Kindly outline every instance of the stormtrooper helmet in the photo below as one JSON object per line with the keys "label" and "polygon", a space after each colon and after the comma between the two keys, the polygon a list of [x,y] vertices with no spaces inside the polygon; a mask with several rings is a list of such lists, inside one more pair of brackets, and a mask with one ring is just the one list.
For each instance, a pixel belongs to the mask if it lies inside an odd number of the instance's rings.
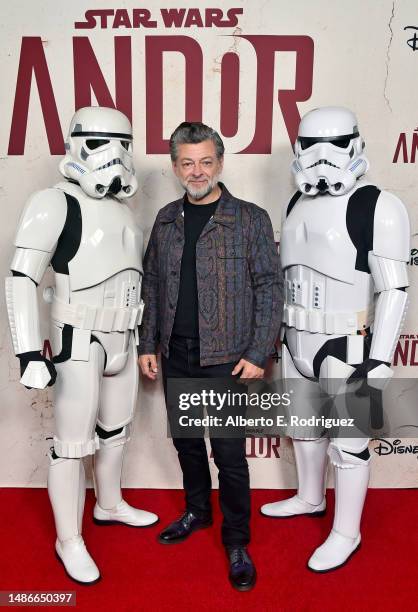
{"label": "stormtrooper helmet", "polygon": [[129,120],[123,113],[112,108],[100,107],[85,107],[78,110],[72,118],[67,139],[65,143],[66,155],[60,163],[59,168],[64,177],[77,182],[86,194],[91,197],[100,199],[108,194],[112,194],[119,199],[127,198],[133,196],[137,190],[138,186],[132,159],[132,128]]}
{"label": "stormtrooper helmet", "polygon": [[348,192],[353,188],[358,178],[366,173],[369,167],[369,162],[363,154],[364,142],[359,134],[356,116],[349,110],[342,107],[321,107],[308,112],[302,119],[299,126],[298,135],[294,148],[295,158],[292,164],[292,169],[297,187],[302,193],[314,196],[320,193],[327,193],[337,196]]}

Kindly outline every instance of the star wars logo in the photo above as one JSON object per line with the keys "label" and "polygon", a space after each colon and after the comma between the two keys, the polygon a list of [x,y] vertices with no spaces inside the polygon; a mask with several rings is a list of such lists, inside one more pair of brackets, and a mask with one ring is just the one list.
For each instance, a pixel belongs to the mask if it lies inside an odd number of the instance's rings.
{"label": "star wars logo", "polygon": [[[163,137],[163,128],[167,123],[164,106],[164,57],[174,52],[184,57],[184,77],[174,85],[184,89],[184,120],[189,121],[202,121],[204,107],[216,103],[220,105],[219,131],[225,138],[233,138],[239,131],[239,108],[240,74],[244,71],[240,55],[232,50],[224,53],[219,62],[220,95],[219,100],[204,100],[204,54],[207,50],[202,47],[197,36],[173,35],[146,35],[138,39],[127,35],[110,38],[108,45],[114,44],[114,95],[103,73],[91,40],[86,36],[74,36],[72,40],[74,85],[74,108],[78,109],[92,104],[93,94],[99,105],[117,108],[128,116],[134,125],[143,120],[145,127],[146,154],[167,154],[169,141]],[[241,150],[232,152],[243,154],[270,154],[272,147],[274,104],[278,104],[291,145],[295,142],[300,118],[298,103],[309,99],[312,92],[314,45],[311,37],[302,35],[247,35],[232,33],[234,40],[250,46],[256,58],[256,69],[253,76],[255,92],[254,129],[252,139]],[[24,155],[30,100],[33,89],[37,89],[50,151],[54,155],[64,155],[64,140],[59,116],[55,91],[62,86],[62,75],[51,73],[41,36],[24,36],[22,40],[9,138],[8,155]],[[275,72],[280,69],[280,52],[296,54],[294,88],[274,90]],[[145,109],[133,101],[133,76],[145,72],[145,80],[139,86],[145,90]],[[132,64],[139,58],[144,57],[144,70]]]}
{"label": "star wars logo", "polygon": [[243,15],[243,8],[231,8],[226,11],[218,8],[207,8],[202,10],[198,8],[161,8],[154,18],[152,12],[147,8],[120,9],[102,9],[86,10],[85,15],[85,21],[79,21],[74,24],[75,29],[92,29],[98,27],[102,29],[135,28],[157,28],[159,24],[157,18],[161,17],[164,27],[169,28],[189,28],[194,26],[199,28],[222,27],[235,27],[238,23],[238,15]]}
{"label": "star wars logo", "polygon": [[412,454],[418,456],[418,445],[414,444],[403,445],[401,439],[397,439],[392,442],[388,440],[382,439],[374,439],[374,441],[378,442],[378,445],[374,447],[374,451],[377,455],[381,456],[385,456],[393,454],[398,454],[396,455],[405,454]]}

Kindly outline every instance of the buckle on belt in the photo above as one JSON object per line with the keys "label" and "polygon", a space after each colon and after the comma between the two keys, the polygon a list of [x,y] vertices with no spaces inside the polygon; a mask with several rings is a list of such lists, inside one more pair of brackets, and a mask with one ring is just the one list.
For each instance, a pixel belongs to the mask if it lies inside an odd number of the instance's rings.
{"label": "buckle on belt", "polygon": [[72,306],[70,303],[67,307],[68,311],[68,318],[64,313],[64,318],[72,325],[77,328],[84,329],[92,329],[91,324],[94,324],[96,311],[92,308],[85,304],[79,304]]}
{"label": "buckle on belt", "polygon": [[[90,307],[85,305],[81,305],[84,306],[83,313],[82,317],[80,321],[81,325],[80,326],[85,329],[94,329],[96,320],[97,310],[96,308]],[[77,305],[77,316],[79,309]]]}

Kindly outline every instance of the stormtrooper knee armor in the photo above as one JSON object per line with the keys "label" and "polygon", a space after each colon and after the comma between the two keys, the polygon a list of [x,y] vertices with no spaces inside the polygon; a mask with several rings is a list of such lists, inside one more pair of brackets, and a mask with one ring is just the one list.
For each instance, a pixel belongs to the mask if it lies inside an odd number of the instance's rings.
{"label": "stormtrooper knee armor", "polygon": [[[332,381],[363,378],[372,386],[380,386],[379,380],[392,377],[390,365],[405,314],[410,232],[407,211],[398,198],[365,181],[363,177],[369,166],[355,116],[351,111],[338,107],[324,107],[309,112],[300,123],[292,169],[298,190],[283,211],[280,251],[285,278],[284,338],[282,361],[283,377],[303,378],[312,381],[326,389],[332,387]],[[325,508],[324,485],[327,453],[335,475],[335,512],[333,528],[327,540],[314,552],[308,563],[310,569],[320,572],[332,570],[344,564],[360,545],[360,522],[369,479],[370,459],[367,438],[354,438],[315,439],[293,439],[299,483],[297,495],[288,500],[264,505],[261,510],[266,516],[281,517],[304,515],[320,516]]]}
{"label": "stormtrooper knee armor", "polygon": [[[132,128],[127,118],[115,109],[88,106],[76,112],[71,122],[60,170],[66,180],[31,196],[22,214],[15,241],[16,250],[11,266],[13,276],[6,279],[6,299],[14,349],[21,363],[21,381],[27,388],[43,388],[56,382],[54,408],[56,428],[48,478],[48,488],[57,530],[56,551],[70,577],[82,583],[91,583],[99,579],[100,572],[86,549],[81,535],[85,490],[83,457],[95,454],[95,486],[97,498],[93,519],[100,524],[121,523],[135,527],[150,525],[158,520],[155,514],[133,508],[121,498],[122,461],[136,402],[138,376],[136,358],[136,338],[143,307],[140,297],[142,268],[142,234],[124,200],[136,194],[137,184],[132,159]],[[55,272],[55,287],[47,291],[47,301],[51,301],[51,344],[54,357],[52,361],[43,356],[36,288],[50,264]]]}

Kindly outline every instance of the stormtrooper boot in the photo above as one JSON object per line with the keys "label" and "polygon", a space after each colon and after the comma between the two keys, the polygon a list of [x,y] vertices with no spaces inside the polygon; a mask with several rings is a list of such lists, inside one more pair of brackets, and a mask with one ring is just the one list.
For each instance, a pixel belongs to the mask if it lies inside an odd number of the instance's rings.
{"label": "stormtrooper boot", "polygon": [[126,438],[117,440],[110,438],[104,440],[100,438],[100,447],[94,458],[94,471],[96,496],[97,500],[93,514],[95,524],[102,525],[122,524],[134,527],[145,527],[157,523],[159,519],[156,514],[130,506],[127,502],[122,499],[121,486],[121,476],[124,450]]}
{"label": "stormtrooper boot", "polygon": [[305,515],[316,516],[323,516],[326,508],[325,491],[325,482],[327,458],[328,439],[322,438],[314,440],[303,440],[297,439],[293,440],[298,478],[298,491],[296,495],[288,499],[263,505],[260,510],[263,515],[276,518],[286,518]]}
{"label": "stormtrooper boot", "polygon": [[[326,541],[319,547],[315,551],[307,563],[310,570],[317,572],[325,572],[336,569],[346,563],[354,552],[359,549],[361,540],[360,529],[360,522],[369,480],[370,468],[370,459],[366,462],[359,459],[355,462],[335,465],[335,511],[333,527]],[[343,451],[340,455],[347,455]],[[353,454],[349,458],[353,460]]]}
{"label": "stormtrooper boot", "polygon": [[92,584],[100,580],[100,573],[94,561],[87,550],[81,535],[85,496],[85,475],[82,459],[51,458],[48,479],[48,491],[54,515],[57,534],[56,547],[56,554],[63,564],[68,576],[75,581],[82,584]]}

